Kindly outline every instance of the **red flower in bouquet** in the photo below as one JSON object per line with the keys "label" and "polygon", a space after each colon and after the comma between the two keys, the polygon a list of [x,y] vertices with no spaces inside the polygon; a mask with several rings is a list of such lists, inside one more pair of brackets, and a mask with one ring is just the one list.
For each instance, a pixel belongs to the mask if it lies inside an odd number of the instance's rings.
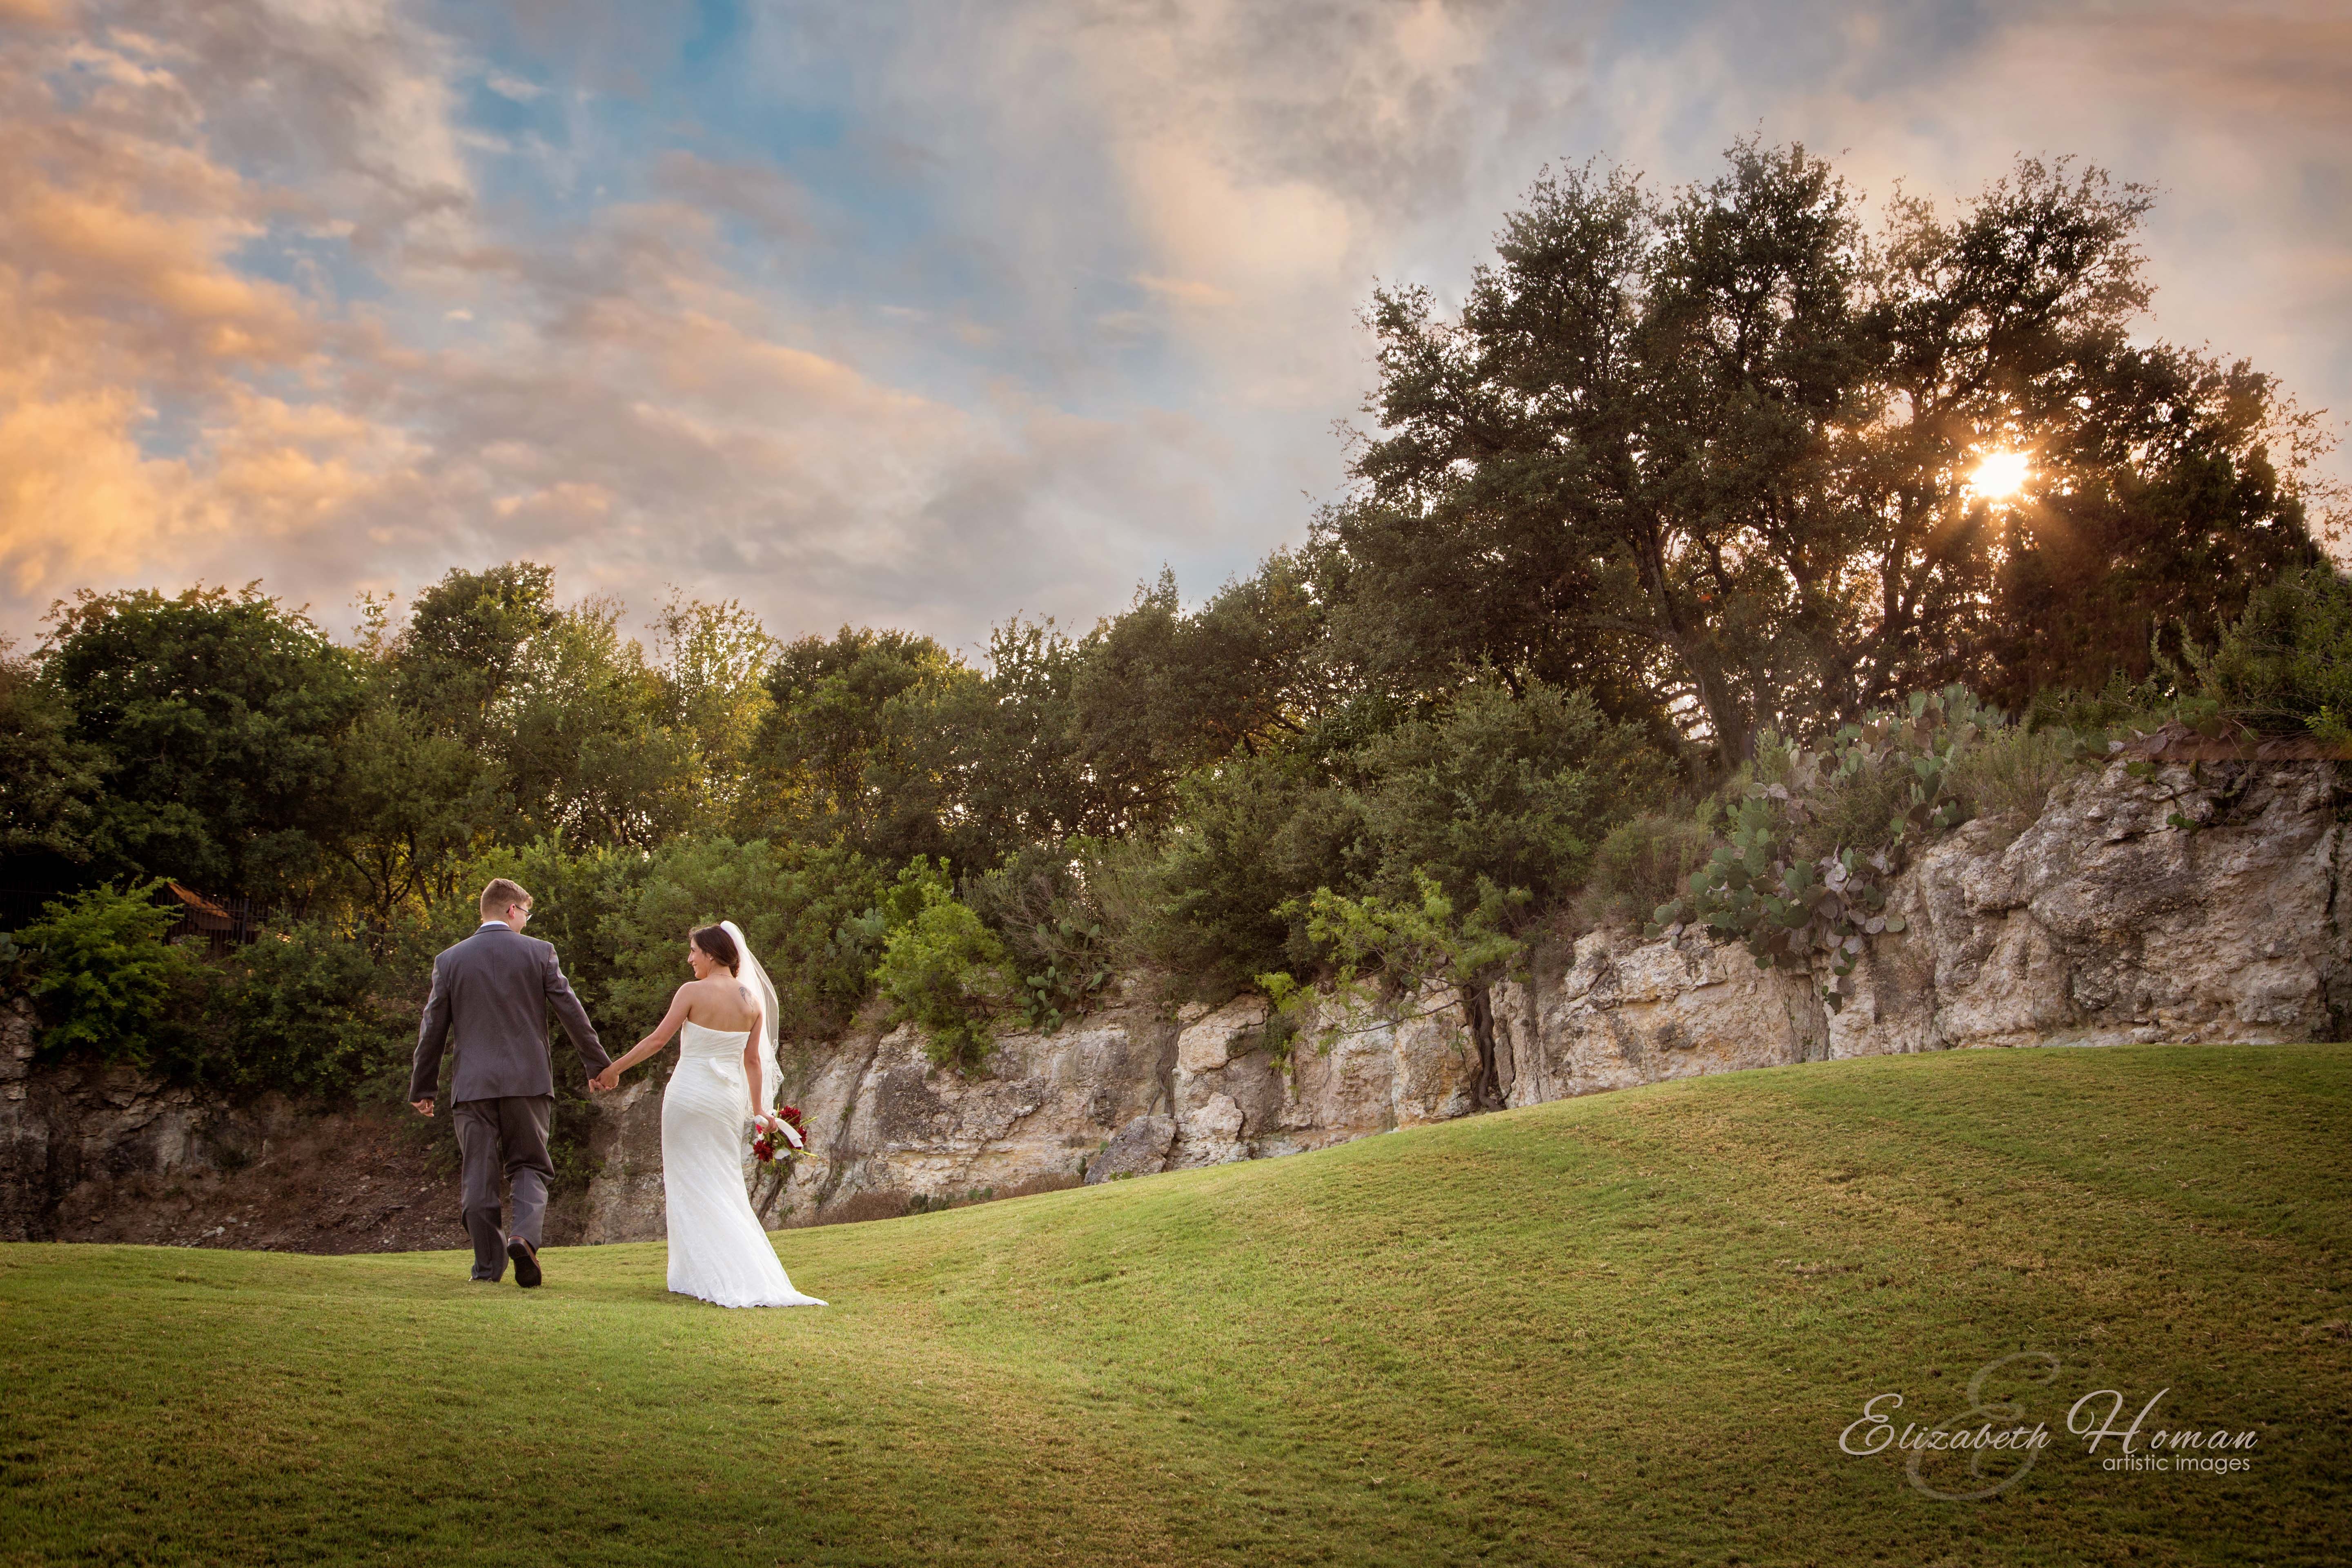
{"label": "red flower in bouquet", "polygon": [[807,1153],[807,1140],[797,1107],[784,1106],[766,1125],[756,1131],[751,1145],[753,1158],[763,1165],[782,1162],[788,1163]]}

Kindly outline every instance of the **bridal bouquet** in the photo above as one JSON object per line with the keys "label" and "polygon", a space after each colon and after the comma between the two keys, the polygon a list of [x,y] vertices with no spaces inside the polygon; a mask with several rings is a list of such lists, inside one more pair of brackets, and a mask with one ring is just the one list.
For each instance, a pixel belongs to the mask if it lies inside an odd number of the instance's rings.
{"label": "bridal bouquet", "polygon": [[751,1145],[751,1155],[762,1165],[787,1163],[805,1155],[807,1150],[805,1131],[797,1107],[785,1106],[781,1108],[768,1127],[756,1131]]}

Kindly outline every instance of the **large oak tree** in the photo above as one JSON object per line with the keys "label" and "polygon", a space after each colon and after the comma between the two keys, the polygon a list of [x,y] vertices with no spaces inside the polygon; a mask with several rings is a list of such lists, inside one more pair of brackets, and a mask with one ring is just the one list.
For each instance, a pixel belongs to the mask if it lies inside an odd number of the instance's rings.
{"label": "large oak tree", "polygon": [[[2039,685],[2102,682],[2118,661],[2145,668],[2150,636],[2177,617],[2207,633],[2278,566],[2313,558],[2298,482],[2312,431],[2259,373],[2130,335],[2150,295],[2133,241],[2148,197],[2096,172],[2027,161],[1948,219],[1925,202],[1898,198],[1875,226],[1826,163],[1804,153],[1744,142],[1715,181],[1661,195],[1626,173],[1587,169],[1539,180],[1452,320],[1421,287],[1379,291],[1369,316],[1381,342],[1373,431],[1353,462],[1357,490],[1318,531],[1334,636],[1367,678],[1417,694],[1444,689],[1470,668],[1590,689],[1621,716],[1673,721],[1735,763],[1765,727],[1811,734],[1916,686],[1959,679],[2012,700]],[[1996,451],[2027,455],[2025,489],[2000,500],[1977,492],[1970,475]]]}

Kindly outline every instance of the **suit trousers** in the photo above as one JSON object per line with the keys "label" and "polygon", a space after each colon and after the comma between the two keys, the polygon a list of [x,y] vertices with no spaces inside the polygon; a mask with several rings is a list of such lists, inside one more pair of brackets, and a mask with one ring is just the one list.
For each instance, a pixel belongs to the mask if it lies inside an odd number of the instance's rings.
{"label": "suit trousers", "polygon": [[[451,1109],[463,1161],[461,1183],[464,1220],[476,1249],[472,1279],[495,1281],[502,1278],[508,1260],[506,1250],[508,1235],[519,1236],[538,1248],[552,1167],[546,1144],[552,1111],[552,1095],[460,1100]],[[511,1232],[503,1227],[499,1189],[502,1174],[512,1183],[513,1221]]]}

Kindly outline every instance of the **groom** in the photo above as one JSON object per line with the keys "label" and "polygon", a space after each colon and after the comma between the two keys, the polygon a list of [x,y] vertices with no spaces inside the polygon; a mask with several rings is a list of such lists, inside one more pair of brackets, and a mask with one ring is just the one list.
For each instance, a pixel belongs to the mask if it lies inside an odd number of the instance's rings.
{"label": "groom", "polygon": [[[607,1054],[561,970],[552,944],[521,934],[530,916],[531,896],[518,883],[502,878],[490,880],[479,898],[482,923],[474,934],[436,956],[409,1086],[413,1108],[423,1116],[433,1116],[441,1057],[454,1034],[453,1115],[461,1152],[464,1219],[475,1247],[473,1280],[496,1283],[511,1257],[519,1287],[534,1288],[542,1281],[538,1254],[548,1184],[553,1173],[546,1145],[554,1094],[545,1012],[551,1005],[593,1077],[608,1066]],[[502,1230],[499,1188],[501,1168],[511,1182],[515,1228]]]}

